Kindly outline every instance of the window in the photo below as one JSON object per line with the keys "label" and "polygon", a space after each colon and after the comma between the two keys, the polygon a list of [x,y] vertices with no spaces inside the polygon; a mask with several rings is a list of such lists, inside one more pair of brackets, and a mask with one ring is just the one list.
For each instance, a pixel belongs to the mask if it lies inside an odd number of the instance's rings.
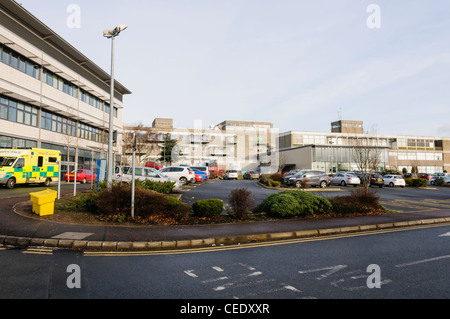
{"label": "window", "polygon": [[43,166],[44,158],[41,156],[39,156],[38,159],[38,167],[42,167]]}
{"label": "window", "polygon": [[59,115],[49,112],[42,110],[41,113],[41,128],[63,134],[72,136],[76,136],[76,122]]}
{"label": "window", "polygon": [[37,123],[38,109],[35,107],[30,106],[9,98],[4,97],[0,97],[0,118],[13,122],[15,122],[32,126],[37,127]]}
{"label": "window", "polygon": [[0,43],[0,61],[22,72],[35,78],[35,79],[39,79],[39,74],[38,69],[39,71],[40,66],[32,61],[11,49],[7,47]]}

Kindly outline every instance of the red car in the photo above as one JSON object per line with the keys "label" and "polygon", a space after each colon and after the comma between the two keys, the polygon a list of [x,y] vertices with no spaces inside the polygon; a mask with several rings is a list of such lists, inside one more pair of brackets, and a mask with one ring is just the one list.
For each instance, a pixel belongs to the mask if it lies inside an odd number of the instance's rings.
{"label": "red car", "polygon": [[155,162],[146,162],[145,167],[155,168],[155,169],[159,170],[163,168],[163,165],[159,163]]}
{"label": "red car", "polygon": [[429,180],[433,175],[431,174],[423,173],[419,173],[418,176],[418,178],[422,178],[427,179]]}
{"label": "red car", "polygon": [[[78,169],[77,172],[77,177],[76,175],[77,182],[85,183],[89,181],[94,181],[97,179],[97,175],[92,173],[92,171],[87,169]],[[73,171],[68,174],[68,173],[65,174],[64,179],[65,181],[69,181],[69,177],[71,183],[74,179],[74,171]]]}

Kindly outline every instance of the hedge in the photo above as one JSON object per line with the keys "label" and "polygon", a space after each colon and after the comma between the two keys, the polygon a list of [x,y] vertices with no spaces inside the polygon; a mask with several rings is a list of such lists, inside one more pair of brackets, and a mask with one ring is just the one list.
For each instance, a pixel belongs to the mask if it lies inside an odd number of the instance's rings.
{"label": "hedge", "polygon": [[208,199],[204,200],[199,200],[197,201],[192,205],[193,215],[199,217],[207,217],[211,218],[218,217],[222,213],[223,207],[223,203],[221,200],[217,199]]}
{"label": "hedge", "polygon": [[283,217],[304,216],[316,214],[325,214],[332,211],[332,206],[330,202],[327,198],[315,195],[314,194],[298,190],[290,190],[269,195],[264,201],[261,206],[261,210],[272,216]]}

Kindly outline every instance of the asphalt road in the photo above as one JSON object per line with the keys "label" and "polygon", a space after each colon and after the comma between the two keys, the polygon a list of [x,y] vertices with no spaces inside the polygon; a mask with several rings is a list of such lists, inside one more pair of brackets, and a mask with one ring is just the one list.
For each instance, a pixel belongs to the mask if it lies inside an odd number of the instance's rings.
{"label": "asphalt road", "polygon": [[[267,299],[270,306],[270,300],[285,299],[367,299],[419,298],[450,299],[450,282],[448,276],[450,265],[450,224],[410,229],[400,229],[367,234],[355,234],[252,245],[243,245],[200,249],[196,252],[180,253],[167,252],[115,253],[107,255],[101,252],[86,253],[68,250],[31,248],[23,250],[8,250],[0,247],[0,299],[14,298],[53,299],[98,299],[148,299],[217,300],[249,299],[256,300]],[[177,313],[180,309],[172,307],[169,311]]]}

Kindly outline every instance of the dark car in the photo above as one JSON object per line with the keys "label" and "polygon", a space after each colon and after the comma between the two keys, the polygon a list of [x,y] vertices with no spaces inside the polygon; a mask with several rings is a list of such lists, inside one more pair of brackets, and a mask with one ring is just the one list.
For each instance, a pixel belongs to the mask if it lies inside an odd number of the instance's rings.
{"label": "dark car", "polygon": [[286,184],[295,186],[299,188],[305,188],[311,186],[318,186],[322,188],[326,188],[330,183],[330,178],[324,171],[308,170],[306,171],[301,171],[285,179]]}
{"label": "dark car", "polygon": [[379,174],[375,173],[373,174],[369,174],[357,173],[356,175],[360,178],[361,182],[362,185],[363,183],[363,178],[365,178],[367,176],[370,180],[369,186],[377,186],[381,188],[384,186],[384,181],[383,177]]}
{"label": "dark car", "polygon": [[260,175],[257,171],[248,171],[244,173],[243,178],[248,180],[255,179],[259,179]]}

